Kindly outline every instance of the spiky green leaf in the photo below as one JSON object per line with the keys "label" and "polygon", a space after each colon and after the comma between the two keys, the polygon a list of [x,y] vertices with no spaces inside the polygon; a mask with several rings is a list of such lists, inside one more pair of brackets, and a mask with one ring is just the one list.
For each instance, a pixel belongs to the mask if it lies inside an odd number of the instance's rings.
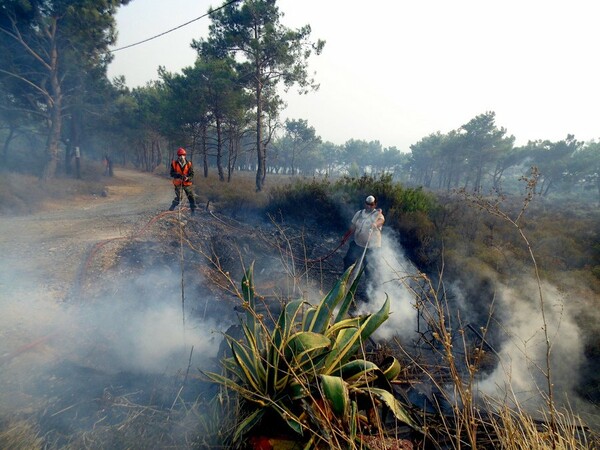
{"label": "spiky green leaf", "polygon": [[338,305],[341,300],[345,297],[348,278],[351,270],[349,268],[338,281],[336,284],[327,295],[319,304],[307,331],[310,331],[322,334],[330,323],[334,310]]}
{"label": "spiky green leaf", "polygon": [[402,369],[400,363],[396,358],[392,356],[387,356],[382,362],[380,366],[383,373],[386,378],[390,381],[394,380],[400,373]]}
{"label": "spiky green leaf", "polygon": [[309,307],[304,313],[302,324],[302,330],[306,331],[310,331],[310,326],[317,311],[317,308],[313,307]]}
{"label": "spiky green leaf", "polygon": [[294,360],[299,362],[303,361],[305,357],[309,358],[325,349],[329,348],[331,344],[331,340],[322,334],[310,332],[299,332],[292,335],[288,340],[285,347],[285,354],[288,361]]}
{"label": "spiky green leaf", "polygon": [[359,273],[352,283],[345,296],[344,300],[341,305],[338,312],[334,322],[338,322],[344,319],[347,315],[351,305],[354,300],[359,281],[365,268],[361,268]]}
{"label": "spiky green leaf", "polygon": [[269,403],[268,399],[262,396],[255,391],[247,388],[247,384],[242,384],[222,375],[211,372],[201,372],[212,381],[225,387],[228,389],[237,393],[247,400],[257,404],[262,407],[266,407]]}
{"label": "spiky green leaf", "polygon": [[357,359],[347,362],[346,364],[342,365],[339,372],[341,377],[347,382],[352,385],[356,380],[364,379],[368,376],[367,380],[372,378],[376,378],[378,376],[374,372],[378,371],[379,367],[375,363],[362,359]]}
{"label": "spiky green leaf", "polygon": [[308,384],[295,380],[290,383],[288,387],[289,395],[292,400],[297,400],[308,397],[310,394],[310,392]]}
{"label": "spiky green leaf", "polygon": [[243,300],[248,303],[253,310],[255,307],[255,293],[253,279],[253,273],[254,261],[252,263],[245,273],[244,277],[242,278],[241,289],[242,287]]}
{"label": "spiky green leaf", "polygon": [[348,361],[353,355],[349,353],[353,347],[354,343],[360,338],[360,328],[344,328],[339,332],[333,345],[333,347],[326,360],[324,366],[325,373],[330,374],[340,369],[341,365]]}
{"label": "spiky green leaf", "polygon": [[298,300],[287,303],[281,312],[275,327],[272,333],[271,341],[267,347],[268,351],[267,359],[268,363],[267,372],[267,383],[269,392],[277,387],[285,386],[285,381],[281,378],[287,378],[288,374],[286,367],[280,368],[280,359],[283,354],[283,344],[289,337],[290,333],[292,333],[304,302],[303,300]]}
{"label": "spiky green leaf", "polygon": [[244,381],[250,385],[254,389],[258,392],[264,393],[265,389],[264,381],[264,368],[261,362],[260,355],[250,351],[235,340],[231,340],[230,343],[233,355],[234,358],[243,376]]}
{"label": "spiky green leaf", "polygon": [[293,328],[293,326],[296,321],[297,317],[304,302],[303,300],[297,300],[286,304],[279,316],[277,323],[272,335],[272,343],[275,348],[280,348],[283,341],[287,339]]}
{"label": "spiky green leaf", "polygon": [[359,324],[364,321],[364,318],[358,317],[353,317],[355,318],[350,318],[339,321],[335,323],[328,327],[325,333],[328,337],[335,339],[339,331],[346,328],[357,328],[361,325]]}
{"label": "spiky green leaf", "polygon": [[378,388],[366,388],[365,391],[376,397],[386,405],[398,420],[408,425],[414,429],[419,431],[419,427],[409,414],[401,403],[396,399],[392,393],[386,390]]}
{"label": "spiky green leaf", "polygon": [[359,328],[355,329],[351,328],[344,328],[338,335],[335,341],[331,352],[325,362],[325,367],[326,373],[331,373],[337,369],[351,358],[371,335],[389,316],[389,299],[386,295],[386,300],[380,310],[374,314],[362,317]]}
{"label": "spiky green leaf", "polygon": [[260,332],[260,327],[256,317],[256,310],[255,293],[253,275],[254,261],[252,263],[245,273],[241,285],[242,293],[246,308],[246,323],[254,335],[257,336],[257,342],[259,345],[262,343],[258,336]]}
{"label": "spiky green leaf", "polygon": [[233,438],[233,443],[239,443],[243,437],[249,433],[253,427],[257,425],[263,416],[266,410],[264,409],[256,409],[247,417],[238,424],[235,431]]}
{"label": "spiky green leaf", "polygon": [[341,377],[326,375],[319,375],[320,382],[320,386],[323,393],[323,397],[328,401],[331,406],[333,413],[345,422],[347,422],[350,405],[350,399],[347,385]]}

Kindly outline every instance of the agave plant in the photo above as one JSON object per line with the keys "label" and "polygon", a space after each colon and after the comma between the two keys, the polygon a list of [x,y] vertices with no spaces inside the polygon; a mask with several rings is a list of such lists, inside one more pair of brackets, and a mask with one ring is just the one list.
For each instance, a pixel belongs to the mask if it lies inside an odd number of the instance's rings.
{"label": "agave plant", "polygon": [[352,266],[348,269],[328,294],[315,306],[301,300],[289,302],[282,310],[274,326],[268,327],[256,311],[252,265],[242,279],[242,292],[246,313],[241,322],[244,337],[238,341],[232,336],[224,335],[231,349],[231,357],[223,359],[224,374],[205,372],[209,379],[237,393],[245,402],[245,417],[239,421],[233,437],[234,445],[251,434],[254,428],[264,420],[277,416],[302,443],[313,446],[344,442],[344,447],[358,442],[363,424],[381,429],[380,414],[372,414],[384,408],[391,412],[397,420],[416,428],[415,424],[402,405],[394,396],[389,380],[399,373],[398,361],[388,362],[384,370],[364,357],[364,344],[389,315],[389,301],[387,297],[380,310],[373,314],[351,317],[348,313],[360,276],[348,287]]}

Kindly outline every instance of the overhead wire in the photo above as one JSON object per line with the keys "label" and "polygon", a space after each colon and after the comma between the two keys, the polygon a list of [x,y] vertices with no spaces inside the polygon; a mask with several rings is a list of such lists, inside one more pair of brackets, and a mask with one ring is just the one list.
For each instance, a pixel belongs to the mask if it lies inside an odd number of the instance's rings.
{"label": "overhead wire", "polygon": [[142,44],[160,37],[184,27],[201,19],[208,16],[221,9],[225,8],[230,5],[241,0],[231,0],[223,5],[204,14],[198,17],[178,26],[158,34],[144,40],[108,51],[109,53],[113,53]]}

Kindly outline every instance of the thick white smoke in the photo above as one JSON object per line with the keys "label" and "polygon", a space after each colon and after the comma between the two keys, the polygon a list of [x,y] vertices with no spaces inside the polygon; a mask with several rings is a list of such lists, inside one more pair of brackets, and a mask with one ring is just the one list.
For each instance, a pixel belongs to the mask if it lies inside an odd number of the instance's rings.
{"label": "thick white smoke", "polygon": [[[544,407],[548,388],[546,377],[546,344],[537,282],[532,278],[516,280],[509,287],[489,277],[494,282],[496,294],[493,317],[490,327],[494,327],[497,338],[501,343],[496,350],[499,356],[495,370],[478,383],[478,389],[484,394],[506,399],[511,398],[522,407],[534,412]],[[381,307],[387,294],[391,303],[391,316],[374,335],[378,339],[388,339],[398,336],[401,340],[415,337],[417,317],[414,294],[407,287],[406,281],[419,273],[406,257],[393,234],[384,233],[379,256],[370,260],[371,271],[367,289],[369,301],[359,305],[359,313],[373,313]],[[564,293],[548,282],[542,284],[542,293],[551,349],[551,373],[555,397],[558,401],[575,402],[574,389],[579,381],[577,374],[584,358],[581,332],[575,321],[576,310],[566,303]],[[453,285],[454,310],[467,308],[465,315],[474,304],[462,298],[461,290]],[[484,316],[491,311],[484,310],[477,315]]]}
{"label": "thick white smoke", "polygon": [[[545,374],[547,370],[546,357],[547,347],[538,287],[534,280],[524,280],[514,283],[512,287],[497,284],[499,302],[496,308],[502,308],[505,318],[500,324],[505,336],[502,346],[498,351],[500,361],[495,370],[478,385],[480,391],[487,394],[517,401],[522,407],[535,411],[544,406],[544,397],[549,390]],[[542,283],[542,292],[545,314],[551,348],[550,357],[551,376],[557,399],[564,401],[567,395],[572,394],[578,380],[579,368],[583,360],[583,341],[571,311],[565,307],[564,295],[554,286],[548,283]]]}
{"label": "thick white smoke", "polygon": [[387,231],[382,234],[381,248],[377,250],[377,256],[369,259],[369,276],[367,289],[368,303],[359,304],[359,313],[372,313],[381,308],[387,295],[390,301],[390,317],[377,331],[375,337],[381,339],[389,339],[395,336],[406,338],[413,337],[416,329],[417,312],[414,306],[415,301],[414,296],[407,287],[407,283],[411,277],[417,274],[417,270],[405,256],[395,236]]}
{"label": "thick white smoke", "polygon": [[191,369],[204,368],[213,363],[222,339],[222,333],[235,320],[235,316],[212,318],[208,315],[204,319],[196,312],[206,304],[217,300],[199,298],[195,292],[187,292],[185,326],[183,320],[180,281],[169,270],[163,273],[145,273],[137,279],[120,280],[110,279],[105,281],[116,288],[113,296],[94,297],[83,302],[60,302],[44,293],[44,286],[49,282],[31,278],[21,284],[16,273],[12,279],[14,283],[2,285],[4,294],[0,308],[0,327],[3,339],[0,348],[0,399],[14,389],[13,380],[20,380],[24,393],[28,388],[24,383],[34,374],[40,374],[50,367],[55,367],[67,361],[80,367],[85,367],[107,374],[122,372],[171,375],[187,368],[193,346]]}
{"label": "thick white smoke", "polygon": [[214,319],[208,318],[203,320],[188,316],[184,327],[181,305],[176,296],[170,300],[143,306],[138,304],[133,308],[125,308],[107,304],[102,307],[84,308],[75,313],[79,322],[85,325],[87,336],[83,341],[90,345],[92,340],[100,344],[100,352],[105,368],[112,371],[125,371],[139,373],[173,373],[187,365],[190,353],[193,345],[193,367],[204,367],[206,363],[216,356],[222,337],[220,333],[228,326],[228,322],[217,323]]}

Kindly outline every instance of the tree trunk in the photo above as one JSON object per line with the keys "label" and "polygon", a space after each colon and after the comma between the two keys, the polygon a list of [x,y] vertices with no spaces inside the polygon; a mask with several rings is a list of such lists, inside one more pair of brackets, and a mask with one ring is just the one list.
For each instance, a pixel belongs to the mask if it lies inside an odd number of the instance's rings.
{"label": "tree trunk", "polygon": [[295,173],[295,148],[292,148],[291,163],[291,176],[294,177]]}
{"label": "tree trunk", "polygon": [[228,172],[227,181],[230,182],[234,171],[238,153],[239,149],[239,138],[236,127],[231,127],[230,131],[228,159]]}
{"label": "tree trunk", "polygon": [[47,180],[55,177],[58,163],[58,153],[62,122],[62,95],[60,83],[58,77],[58,52],[56,46],[56,41],[52,39],[52,46],[50,50],[50,80],[51,94],[47,101],[50,112],[50,124],[46,147],[47,155],[47,161],[42,174],[42,180]]}
{"label": "tree trunk", "polygon": [[203,174],[206,179],[208,176],[208,165],[207,142],[207,128],[205,124],[203,124],[201,130],[201,142],[203,158]]}
{"label": "tree trunk", "polygon": [[65,170],[67,174],[72,174],[72,162],[75,155],[75,148],[81,148],[81,117],[79,108],[75,107],[72,111],[70,121],[68,125],[69,138],[65,154]]}
{"label": "tree trunk", "polygon": [[257,135],[256,141],[257,157],[256,189],[256,191],[262,191],[263,186],[263,182],[265,175],[265,169],[264,165],[265,161],[264,154],[264,149],[262,146],[262,135],[261,131],[262,125],[260,117],[261,112],[259,106],[259,115],[257,119],[256,133]]}
{"label": "tree trunk", "polygon": [[3,159],[4,163],[8,168],[8,152],[10,144],[14,137],[15,132],[15,128],[11,125],[10,124],[9,132],[4,141],[3,148]]}
{"label": "tree trunk", "polygon": [[217,168],[220,181],[225,181],[223,168],[222,163],[222,130],[220,117],[216,119],[217,141]]}
{"label": "tree trunk", "polygon": [[258,192],[262,191],[266,174],[265,169],[266,158],[264,146],[262,144],[262,87],[260,79],[258,79],[258,68],[257,71],[257,76],[256,99],[257,104],[256,139],[257,161],[256,186],[256,191]]}
{"label": "tree trunk", "polygon": [[46,144],[47,152],[47,161],[43,171],[42,178],[44,181],[55,177],[57,169],[59,156],[58,157],[59,140],[61,125],[60,108],[55,105],[52,108],[50,128]]}
{"label": "tree trunk", "polygon": [[156,157],[154,165],[153,170],[160,166],[162,159],[163,155],[162,154],[162,149],[160,140],[157,141],[156,152]]}

